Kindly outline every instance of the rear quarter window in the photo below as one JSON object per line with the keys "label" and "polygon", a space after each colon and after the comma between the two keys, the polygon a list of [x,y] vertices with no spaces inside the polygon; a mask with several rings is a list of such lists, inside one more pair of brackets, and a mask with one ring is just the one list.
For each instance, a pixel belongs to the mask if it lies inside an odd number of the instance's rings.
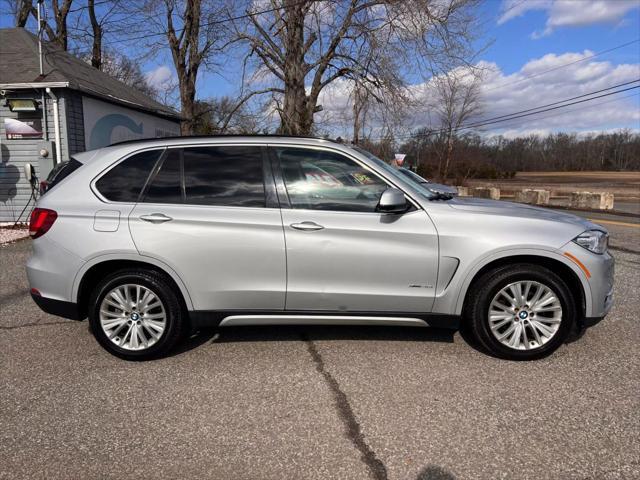
{"label": "rear quarter window", "polygon": [[134,203],[138,201],[139,196],[163,150],[159,150],[151,150],[138,153],[117,164],[95,182],[95,187],[102,196],[109,201]]}
{"label": "rear quarter window", "polygon": [[52,189],[64,179],[80,168],[83,164],[72,157],[69,161],[65,161],[60,163],[53,168],[47,177],[42,189],[42,194],[44,194]]}

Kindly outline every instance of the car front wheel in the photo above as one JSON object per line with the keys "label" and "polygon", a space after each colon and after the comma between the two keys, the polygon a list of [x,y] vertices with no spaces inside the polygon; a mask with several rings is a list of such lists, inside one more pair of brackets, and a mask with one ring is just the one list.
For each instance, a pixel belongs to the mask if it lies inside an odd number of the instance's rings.
{"label": "car front wheel", "polygon": [[518,264],[503,267],[486,273],[472,287],[467,310],[467,316],[472,332],[482,347],[498,357],[516,360],[530,360],[545,357],[557,349],[566,339],[569,334],[576,315],[575,303],[571,293],[562,279],[552,271],[542,266],[530,264]]}

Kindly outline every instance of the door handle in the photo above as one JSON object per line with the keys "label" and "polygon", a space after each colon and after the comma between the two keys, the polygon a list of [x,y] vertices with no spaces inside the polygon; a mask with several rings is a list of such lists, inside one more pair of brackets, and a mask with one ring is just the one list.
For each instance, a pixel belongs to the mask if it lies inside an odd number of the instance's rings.
{"label": "door handle", "polygon": [[305,222],[291,224],[290,227],[297,230],[308,231],[315,231],[319,230],[324,229],[324,227],[314,222],[308,221],[303,221]]}
{"label": "door handle", "polygon": [[172,220],[172,217],[167,216],[161,213],[152,213],[154,214],[144,215],[140,216],[139,218],[144,221],[156,224],[167,222]]}

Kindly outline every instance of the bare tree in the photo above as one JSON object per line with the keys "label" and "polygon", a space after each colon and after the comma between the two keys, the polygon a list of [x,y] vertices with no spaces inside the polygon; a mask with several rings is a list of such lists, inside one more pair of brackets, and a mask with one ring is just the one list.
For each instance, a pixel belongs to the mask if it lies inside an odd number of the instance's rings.
{"label": "bare tree", "polygon": [[[124,55],[111,51],[106,51],[101,54],[101,70],[106,73],[127,85],[151,97],[158,97],[159,92],[148,82],[140,67],[139,63]],[[93,61],[93,57],[90,59]]]}
{"label": "bare tree", "polygon": [[239,105],[237,100],[228,96],[210,99],[196,102],[196,109],[197,113],[194,128],[194,133],[207,135],[214,134],[254,134],[262,131],[258,116],[247,108],[246,103]]}
{"label": "bare tree", "polygon": [[[10,1],[6,2],[11,10],[15,18],[15,26],[24,28],[28,21],[29,17],[35,9],[32,0],[20,0],[16,1]],[[37,16],[37,13],[34,14]]]}
{"label": "bare tree", "polygon": [[181,131],[183,135],[189,135],[193,133],[196,120],[196,83],[200,69],[208,60],[224,37],[224,27],[205,19],[220,18],[222,2],[210,2],[205,5],[205,9],[203,14],[203,0],[187,0],[180,2],[176,0],[163,0],[163,5],[166,22],[166,36],[177,75],[182,116]]}
{"label": "bare tree", "polygon": [[443,141],[443,148],[440,154],[438,173],[445,181],[448,175],[453,154],[456,131],[465,123],[481,112],[480,89],[480,73],[472,69],[465,69],[459,68],[435,77],[432,81],[434,89],[434,103],[433,107],[441,127],[440,137]]}
{"label": "bare tree", "polygon": [[365,122],[370,104],[370,96],[368,91],[360,86],[356,80],[353,92],[353,144],[358,144],[365,126]]}
{"label": "bare tree", "polygon": [[315,113],[323,109],[318,103],[321,92],[338,79],[356,80],[360,88],[379,97],[402,84],[408,57],[419,55],[422,65],[433,67],[444,59],[463,58],[470,48],[469,28],[473,23],[470,13],[477,0],[407,0],[402,2],[378,0],[321,1],[272,0],[260,3],[260,7],[249,6],[247,25],[238,27],[238,38],[250,45],[249,56],[257,59],[257,70],[267,70],[273,78],[272,87],[263,90],[276,95],[276,107],[280,116],[280,131],[284,133],[306,135],[311,132]]}
{"label": "bare tree", "polygon": [[[56,44],[66,51],[68,48],[68,29],[67,22],[73,0],[63,0],[60,2],[57,0],[52,0],[47,4],[43,4],[43,8],[50,9],[43,12],[42,27],[46,33],[48,40]],[[30,15],[37,20],[37,9],[34,5],[33,0],[20,0],[16,2],[8,2],[15,17],[15,23],[17,27],[25,27],[28,21]],[[50,23],[46,17],[52,16],[53,23]]]}
{"label": "bare tree", "polygon": [[92,30],[92,40],[91,63],[92,66],[100,70],[102,65],[102,50],[103,28],[101,23],[98,19],[95,9],[95,0],[88,0],[87,4],[88,14]]}

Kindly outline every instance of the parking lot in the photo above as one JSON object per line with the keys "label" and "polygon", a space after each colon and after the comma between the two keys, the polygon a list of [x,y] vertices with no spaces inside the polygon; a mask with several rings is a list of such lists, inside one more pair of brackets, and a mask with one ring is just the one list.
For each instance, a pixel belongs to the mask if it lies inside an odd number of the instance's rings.
{"label": "parking lot", "polygon": [[248,327],[223,329],[196,335],[171,357],[147,363],[124,362],[104,352],[90,335],[86,322],[75,322],[43,314],[30,299],[23,267],[31,247],[28,239],[0,248],[2,283],[0,287],[0,478],[123,479],[198,478],[271,479],[296,478],[381,479],[640,479],[640,325],[640,230],[635,219],[602,218],[612,233],[613,253],[616,257],[616,303],[609,317],[546,360],[528,363],[504,362],[479,353],[459,335],[437,330],[394,327]]}

